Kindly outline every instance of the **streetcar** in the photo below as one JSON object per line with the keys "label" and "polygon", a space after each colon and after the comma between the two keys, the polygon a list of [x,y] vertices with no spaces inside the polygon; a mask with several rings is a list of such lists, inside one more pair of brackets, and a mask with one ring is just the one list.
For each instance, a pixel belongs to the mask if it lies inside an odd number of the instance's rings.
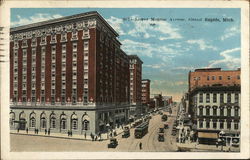
{"label": "streetcar", "polygon": [[135,138],[141,138],[148,133],[148,124],[149,123],[145,122],[141,124],[135,128],[134,134]]}

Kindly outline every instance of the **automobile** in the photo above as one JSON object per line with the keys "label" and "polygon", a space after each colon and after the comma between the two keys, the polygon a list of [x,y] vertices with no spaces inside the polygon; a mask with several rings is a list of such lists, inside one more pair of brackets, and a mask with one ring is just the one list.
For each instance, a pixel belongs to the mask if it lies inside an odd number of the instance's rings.
{"label": "automobile", "polygon": [[169,127],[170,126],[166,123],[165,125],[164,123],[164,129],[168,129]]}
{"label": "automobile", "polygon": [[127,127],[124,127],[122,138],[128,138],[130,136],[130,132],[129,127],[125,126]]}
{"label": "automobile", "polygon": [[159,128],[159,133],[164,133],[164,128]]}
{"label": "automobile", "polygon": [[176,131],[172,131],[171,135],[174,136],[176,136]]}
{"label": "automobile", "polygon": [[167,121],[168,118],[166,114],[162,115],[161,119],[163,120],[161,121]]}
{"label": "automobile", "polygon": [[163,115],[163,113],[161,112],[158,114]]}
{"label": "automobile", "polygon": [[116,147],[118,144],[118,142],[116,138],[110,138],[110,143],[108,144],[108,148],[116,148]]}
{"label": "automobile", "polygon": [[164,134],[160,134],[159,132],[158,137],[158,141],[160,142],[164,142],[165,138],[164,139]]}

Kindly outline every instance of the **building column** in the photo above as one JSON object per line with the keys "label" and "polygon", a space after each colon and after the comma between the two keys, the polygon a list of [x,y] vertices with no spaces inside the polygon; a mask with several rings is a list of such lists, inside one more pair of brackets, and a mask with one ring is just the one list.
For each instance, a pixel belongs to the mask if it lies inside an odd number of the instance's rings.
{"label": "building column", "polygon": [[235,130],[234,127],[234,120],[232,120],[231,125],[231,130]]}
{"label": "building column", "polygon": [[224,123],[224,130],[227,129],[227,123],[225,118]]}
{"label": "building column", "polygon": [[231,111],[231,115],[232,117],[236,115],[235,114],[234,108],[235,110],[234,106],[232,106]]}
{"label": "building column", "polygon": [[217,116],[220,116],[220,109],[218,105],[217,110]]}
{"label": "building column", "polygon": [[211,118],[210,121],[210,129],[213,129],[213,122]]}
{"label": "building column", "polygon": [[200,120],[198,118],[197,123],[197,128],[200,128],[200,124],[199,126],[200,122],[199,124]]}

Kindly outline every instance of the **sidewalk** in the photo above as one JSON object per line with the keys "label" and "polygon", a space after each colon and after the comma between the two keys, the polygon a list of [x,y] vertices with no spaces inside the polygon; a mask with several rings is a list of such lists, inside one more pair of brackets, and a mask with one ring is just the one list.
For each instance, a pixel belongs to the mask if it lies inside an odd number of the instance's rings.
{"label": "sidewalk", "polygon": [[[25,130],[19,130],[19,132],[16,131],[18,130],[11,130],[10,133],[11,134],[23,135],[32,136],[39,136],[46,137],[57,138],[70,139],[81,140],[92,141],[91,137],[90,135],[86,135],[86,140],[84,136],[85,135],[81,135],[73,134],[72,136],[68,136],[68,134],[58,133],[50,133],[50,135],[46,134],[44,133],[46,132],[40,132],[37,134],[34,133],[34,131],[30,131],[29,130],[28,135]],[[102,142],[103,140],[107,140],[111,137],[106,133],[103,133],[101,134],[101,138]],[[123,129],[121,127],[116,129],[115,130],[117,134],[117,136],[116,137],[121,134],[123,133]],[[98,136],[97,142],[98,141],[100,140]]]}
{"label": "sidewalk", "polygon": [[[195,142],[191,143],[176,143],[178,148],[181,150],[186,151],[194,151],[192,152],[199,151],[205,151],[222,152],[227,152],[229,151],[229,147],[227,146],[223,146],[223,151],[221,146],[218,146],[218,148],[214,145],[196,144],[198,143]],[[239,152],[240,150],[240,148],[238,147],[230,147],[230,152]]]}

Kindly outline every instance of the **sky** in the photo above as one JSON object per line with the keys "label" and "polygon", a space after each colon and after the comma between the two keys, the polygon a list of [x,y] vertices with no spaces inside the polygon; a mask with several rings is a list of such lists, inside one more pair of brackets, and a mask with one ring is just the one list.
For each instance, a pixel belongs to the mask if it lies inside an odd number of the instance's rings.
{"label": "sky", "polygon": [[[203,68],[218,67],[224,70],[234,70],[240,67],[240,56],[241,52],[240,48],[241,44],[240,39],[240,9],[236,8],[11,8],[11,27],[23,25],[71,15],[91,11],[98,11],[113,28],[117,31],[119,35],[118,39],[122,44],[121,48],[129,55],[134,54],[138,55],[143,62],[142,70],[142,79],[151,79],[151,94],[157,94],[161,93],[164,95],[173,96],[175,101],[180,101],[181,96],[188,90],[188,72],[198,68]],[[220,21],[205,21],[206,18],[218,19]],[[228,18],[233,20],[224,22],[222,18]],[[191,18],[196,20],[198,21],[191,20]]]}

